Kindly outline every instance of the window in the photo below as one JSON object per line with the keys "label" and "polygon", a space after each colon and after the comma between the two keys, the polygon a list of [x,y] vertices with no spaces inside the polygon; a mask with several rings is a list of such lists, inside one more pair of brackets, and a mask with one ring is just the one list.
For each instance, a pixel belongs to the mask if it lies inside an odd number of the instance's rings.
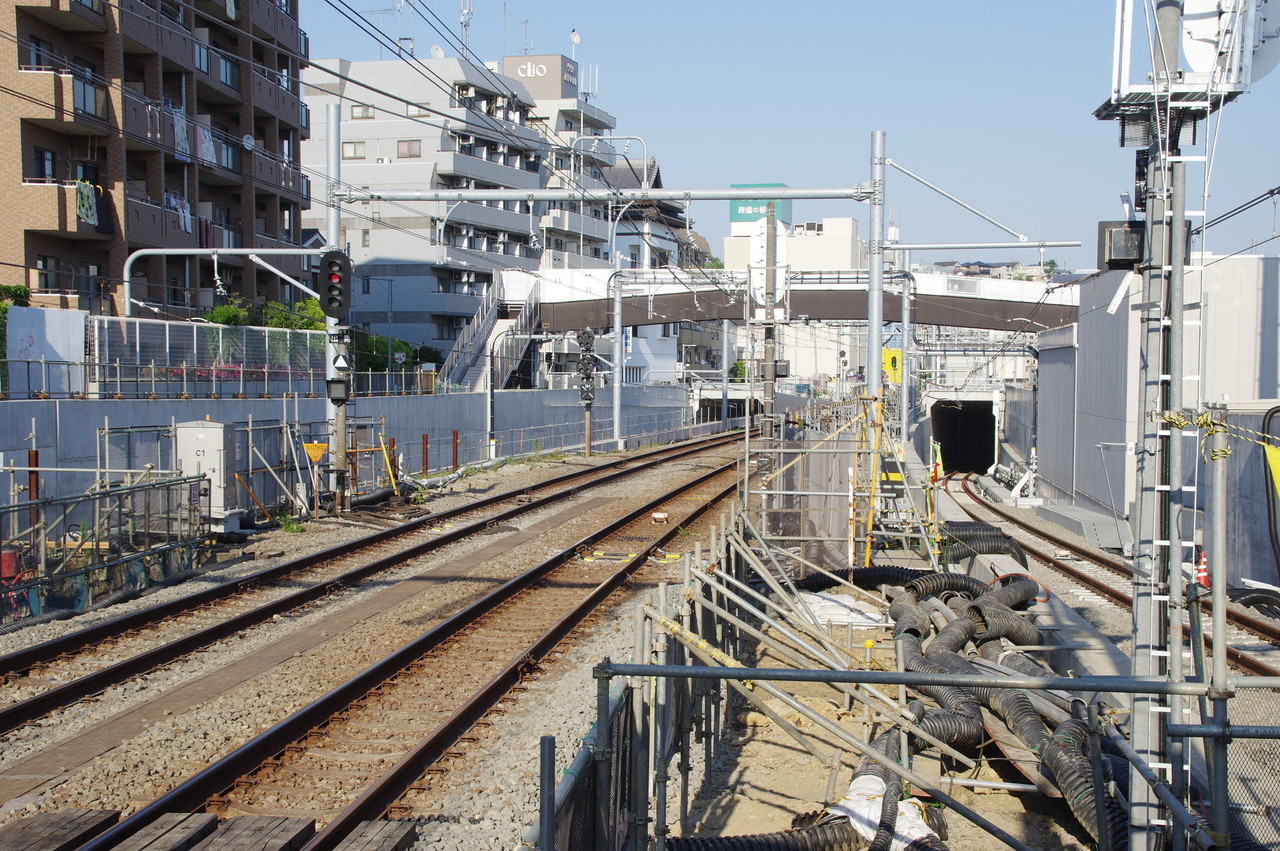
{"label": "window", "polygon": [[[361,281],[361,295],[370,295],[371,291],[371,278],[368,276],[362,276]],[[368,231],[363,231],[367,240]]]}
{"label": "window", "polygon": [[346,160],[361,159],[365,159],[365,149],[366,143],[362,141],[356,142],[342,142],[342,159]]}
{"label": "window", "polygon": [[87,61],[77,58],[73,62],[73,103],[75,110],[84,112],[91,115],[98,116],[103,114],[102,108],[105,104],[105,92],[101,92],[95,81],[96,75],[96,65]]}
{"label": "window", "polygon": [[230,208],[228,205],[216,204],[212,204],[212,219],[213,223],[223,227],[230,227]]}
{"label": "window", "polygon": [[37,255],[35,259],[33,279],[36,288],[47,290],[56,287],[56,276],[57,260],[51,256]]}
{"label": "window", "polygon": [[54,54],[51,44],[36,36],[30,36],[28,43],[27,55],[22,67],[38,70],[54,70]]}
{"label": "window", "polygon": [[355,120],[364,119],[370,119],[374,118],[374,110],[372,106],[356,104],[351,106],[350,115],[351,119]]}
{"label": "window", "polygon": [[76,163],[75,172],[75,176],[77,180],[83,180],[92,184],[97,184],[99,181],[99,169],[98,164],[91,162],[80,161]]}
{"label": "window", "polygon": [[32,175],[35,181],[56,181],[55,167],[56,168],[55,152],[36,146],[34,150],[34,169]]}
{"label": "window", "polygon": [[361,229],[361,247],[366,248],[370,247],[370,229]]}
{"label": "window", "polygon": [[429,109],[424,105],[418,104],[408,104],[406,107],[406,117],[420,117],[429,115],[430,113]]}
{"label": "window", "polygon": [[422,142],[417,138],[412,140],[399,140],[397,143],[397,156],[400,158],[416,158],[421,157],[421,150]]}

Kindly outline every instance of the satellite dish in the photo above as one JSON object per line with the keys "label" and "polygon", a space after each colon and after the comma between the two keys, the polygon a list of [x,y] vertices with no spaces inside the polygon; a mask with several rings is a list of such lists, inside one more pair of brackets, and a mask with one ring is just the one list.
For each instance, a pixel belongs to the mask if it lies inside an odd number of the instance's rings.
{"label": "satellite dish", "polygon": [[445,50],[439,45],[433,45],[430,50],[431,56],[435,59],[441,59],[445,58]]}
{"label": "satellite dish", "polygon": [[[1211,73],[1232,60],[1232,40],[1239,38],[1238,30],[1242,24],[1237,17],[1221,10],[1219,0],[1184,0],[1182,50],[1189,70],[1198,73]],[[1274,69],[1280,60],[1280,33],[1266,31],[1267,0],[1259,0],[1255,10],[1256,20],[1252,29],[1257,34],[1255,44],[1247,46],[1253,53],[1246,85],[1261,79]]]}
{"label": "satellite dish", "polygon": [[245,134],[242,138],[242,147],[247,151],[253,151],[255,147],[255,140],[251,134]]}
{"label": "satellite dish", "polygon": [[572,29],[570,35],[570,39],[573,44],[577,45],[581,43],[581,38],[576,29]]}

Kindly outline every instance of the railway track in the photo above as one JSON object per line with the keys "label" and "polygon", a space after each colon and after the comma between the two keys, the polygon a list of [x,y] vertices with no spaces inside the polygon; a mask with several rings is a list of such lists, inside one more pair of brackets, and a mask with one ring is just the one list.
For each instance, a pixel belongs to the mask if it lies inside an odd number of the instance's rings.
{"label": "railway track", "polygon": [[622,584],[696,517],[736,492],[737,461],[710,469],[674,492],[635,508],[605,527],[574,542],[489,593],[226,756],[80,849],[108,849],[167,813],[206,810],[228,815],[299,814],[327,823],[305,847],[310,851],[336,847],[359,823],[387,815],[414,816],[433,785],[422,778],[546,653],[601,606]]}
{"label": "railway track", "polygon": [[555,477],[534,488],[524,488],[493,495],[470,505],[433,514],[168,603],[162,604],[0,657],[0,734],[7,733],[85,698],[119,686],[252,627],[294,613],[331,594],[358,586],[410,560],[495,528],[519,516],[550,505],[592,487],[604,485],[672,461],[716,449],[735,439],[722,435],[710,440],[666,448]]}
{"label": "railway track", "polygon": [[[959,481],[966,500],[957,500],[957,504],[973,519],[991,523],[991,514],[1006,524],[1012,524],[1018,534],[1014,535],[1023,550],[1055,571],[1068,577],[1115,604],[1127,609],[1132,609],[1132,570],[1123,560],[1080,545],[1071,540],[1027,523],[1022,517],[985,500],[975,493],[970,476]],[[1280,676],[1280,627],[1267,619],[1258,617],[1235,605],[1230,605],[1228,613],[1227,648],[1228,660],[1237,667],[1257,675]],[[1205,620],[1205,641],[1212,644],[1211,625]],[[948,481],[947,490],[954,495],[953,479]],[[1062,550],[1069,554],[1070,560],[1062,555]]]}

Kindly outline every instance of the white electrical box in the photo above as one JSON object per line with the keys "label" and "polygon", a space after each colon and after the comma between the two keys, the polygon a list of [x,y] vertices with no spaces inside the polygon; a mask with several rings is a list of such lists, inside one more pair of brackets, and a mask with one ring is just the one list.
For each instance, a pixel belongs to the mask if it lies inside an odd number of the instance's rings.
{"label": "white electrical box", "polygon": [[[209,481],[209,518],[213,525],[226,527],[228,513],[238,518],[242,508],[235,478],[238,462],[234,424],[206,421],[196,421],[176,424],[176,458],[178,466],[184,476],[205,475]],[[235,529],[225,527],[225,531],[235,531],[239,526],[238,521],[233,524]]]}

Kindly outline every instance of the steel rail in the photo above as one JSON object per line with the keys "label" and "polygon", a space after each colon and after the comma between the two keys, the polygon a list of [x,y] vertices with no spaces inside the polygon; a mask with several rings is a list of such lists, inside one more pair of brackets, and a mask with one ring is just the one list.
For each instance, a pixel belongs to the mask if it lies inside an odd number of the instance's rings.
{"label": "steel rail", "polygon": [[[397,551],[333,578],[285,596],[156,647],[16,703],[0,707],[0,735],[24,724],[220,640],[370,577],[510,519],[571,496],[577,489],[556,491],[447,532],[409,548]],[[369,550],[421,529],[424,523],[433,523],[541,489],[579,479],[601,467],[585,471],[575,471],[532,488],[517,489],[490,497],[477,504],[460,507],[347,543],[259,573],[233,583],[244,591],[359,550]],[[672,460],[703,452],[736,439],[728,438],[673,450],[669,447],[648,454],[641,459],[630,458],[611,463],[608,467],[623,467],[591,481],[590,486],[608,483]],[[176,610],[179,615],[209,601],[203,599]],[[143,611],[172,610],[172,602]],[[108,623],[133,622],[132,614]],[[110,633],[110,637],[138,627],[132,626]]]}
{"label": "steel rail", "polygon": [[[270,728],[87,843],[77,851],[106,851],[169,812],[196,812],[248,774],[329,719],[513,596],[542,581],[549,573],[576,558],[578,553],[653,511],[657,507],[737,466],[737,460],[701,475],[678,490],[651,501],[576,542],[485,595],[393,653]],[[567,634],[592,608],[611,593],[661,544],[680,532],[678,527],[672,527],[595,589],[588,597],[595,605],[582,605],[514,658],[505,671],[494,678],[458,710],[432,736],[424,740],[305,846],[310,851],[334,847],[359,821],[377,817],[395,798],[388,799],[394,785],[403,782],[403,778],[435,758],[479,717],[515,683],[511,680],[554,645],[551,636]],[[710,505],[737,489],[736,481],[704,503]]]}
{"label": "steel rail", "polygon": [[[1131,578],[1131,571],[1117,560],[1101,556],[1051,533],[1033,528],[1014,515],[980,498],[971,488],[971,476],[960,480],[965,494],[984,508],[1014,524],[1020,529],[1064,548],[1093,564],[1110,569],[1122,578]],[[1023,549],[1055,570],[1084,585],[1126,608],[1132,609],[1131,595],[1075,568],[1043,549],[1019,539],[1019,544]],[[1228,645],[1227,654],[1233,665],[1257,675],[1266,676],[1280,676],[1279,668]],[[1235,625],[1255,633],[1274,644],[1280,644],[1280,633],[1275,627],[1253,618],[1233,611],[1228,613],[1230,621]],[[956,504],[976,521],[981,518],[964,505]],[[1204,635],[1205,643],[1212,647],[1213,637]]]}

